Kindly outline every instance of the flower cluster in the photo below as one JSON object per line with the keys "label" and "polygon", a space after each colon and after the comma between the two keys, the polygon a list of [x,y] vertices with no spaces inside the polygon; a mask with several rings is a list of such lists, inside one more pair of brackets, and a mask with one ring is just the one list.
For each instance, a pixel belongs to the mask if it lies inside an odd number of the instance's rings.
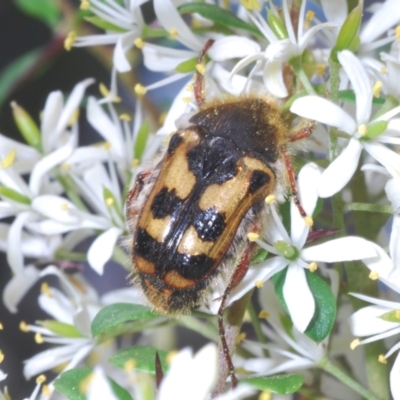
{"label": "flower cluster", "polygon": [[[279,6],[272,1],[257,0],[192,2],[169,0],[81,0],[81,14],[97,30],[86,36],[70,31],[63,44],[69,52],[75,47],[113,45],[109,90],[101,86],[102,99],[87,94],[95,81],[90,77],[76,84],[67,97],[57,90],[48,95],[39,121],[19,104],[12,103],[13,118],[25,142],[20,143],[0,133],[0,250],[6,254],[12,276],[3,293],[3,302],[10,312],[17,313],[20,302],[37,281],[42,282],[38,303],[51,319],[30,324],[21,323],[21,330],[34,333],[36,342],[54,345],[26,361],[23,374],[29,379],[55,367],[64,374],[46,386],[40,378],[30,398],[55,398],[58,391],[69,397],[68,386],[73,378],[86,398],[119,399],[130,393],[139,399],[207,399],[211,395],[220,400],[245,398],[260,389],[264,399],[303,390],[303,395],[377,399],[379,394],[366,388],[379,362],[385,365],[392,354],[399,353],[389,369],[384,372],[377,391],[400,400],[400,303],[383,297],[400,293],[400,116],[400,27],[400,1],[386,0],[369,6],[369,19],[363,20],[362,2],[351,9],[347,1],[282,0]],[[243,279],[227,291],[220,278],[209,290],[210,303],[196,311],[206,322],[189,315],[168,319],[154,312],[137,287],[117,290],[100,297],[80,271],[85,262],[101,276],[110,259],[130,269],[124,244],[128,231],[126,212],[129,191],[140,173],[161,160],[168,135],[186,127],[191,116],[202,106],[197,103],[199,92],[205,92],[205,101],[257,96],[272,102],[280,111],[288,131],[274,167],[278,189],[265,199],[263,217],[267,220],[265,232],[248,232],[246,244],[252,247],[250,266]],[[232,358],[242,383],[233,391],[224,393],[228,371],[214,344],[209,344],[194,355],[187,347],[174,356],[152,347],[166,325],[172,332],[176,323],[203,334],[207,339],[220,340],[213,322],[224,300],[229,310],[248,308],[251,338],[244,340],[236,322],[225,329],[229,344],[225,351],[241,348]],[[133,115],[123,112],[119,76],[134,69],[139,54],[146,70],[164,77],[145,86],[137,82],[132,89],[136,97]],[[159,125],[143,98],[149,92],[166,86],[172,87],[171,106]],[[370,360],[366,374],[360,372],[364,365],[358,345],[374,342],[386,338],[380,360]],[[80,146],[81,111],[84,107],[86,120],[102,139],[99,143]],[[314,127],[308,152],[296,145],[293,133],[298,126]],[[117,334],[140,332],[133,348],[118,350]],[[382,299],[370,290],[372,280],[382,282]],[[366,213],[390,216],[389,224],[365,217]],[[349,373],[341,371],[334,361],[345,358]],[[293,175],[292,158],[298,170],[297,188],[289,177]],[[50,287],[45,281],[51,275],[57,278],[60,287]],[[257,292],[256,307],[248,301],[253,289]],[[319,380],[312,374],[316,367],[324,371]],[[274,378],[268,375],[288,372],[297,374]],[[361,309],[358,299],[374,304]],[[221,276],[236,269],[232,264]],[[200,89],[193,77],[205,84]],[[207,53],[198,61],[206,45]],[[120,369],[112,371],[109,362]],[[0,381],[7,376],[0,370]],[[8,398],[5,390],[0,398]]]}

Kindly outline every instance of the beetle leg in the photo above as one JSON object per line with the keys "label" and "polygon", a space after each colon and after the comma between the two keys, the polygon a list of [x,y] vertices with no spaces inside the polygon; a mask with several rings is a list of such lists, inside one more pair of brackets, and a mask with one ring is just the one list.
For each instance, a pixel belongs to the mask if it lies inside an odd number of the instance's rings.
{"label": "beetle leg", "polygon": [[205,97],[204,82],[204,73],[202,70],[205,55],[208,50],[214,42],[215,40],[209,39],[200,53],[198,59],[196,67],[194,86],[194,93],[195,99],[199,107],[203,105]]}
{"label": "beetle leg", "polygon": [[298,125],[293,128],[291,133],[288,139],[289,142],[295,142],[304,139],[308,138],[312,133],[315,127],[315,123],[311,121],[307,120],[305,122]]}

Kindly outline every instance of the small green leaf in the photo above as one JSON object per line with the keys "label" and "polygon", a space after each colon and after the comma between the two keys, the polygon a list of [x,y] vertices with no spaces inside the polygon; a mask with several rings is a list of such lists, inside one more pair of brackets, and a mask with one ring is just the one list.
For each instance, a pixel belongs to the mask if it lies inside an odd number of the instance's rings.
{"label": "small green leaf", "polygon": [[[81,368],[77,369],[74,369],[63,372],[56,380],[54,383],[56,390],[62,394],[70,400],[86,400],[86,396],[81,390],[81,383],[86,379],[93,373],[92,369],[88,368]],[[132,400],[131,395],[123,388],[112,379],[108,378],[113,391],[117,398],[121,400]]]}
{"label": "small green leaf", "polygon": [[393,310],[389,312],[387,312],[377,317],[385,321],[390,322],[397,323],[397,325],[400,321],[400,310]]}
{"label": "small green leaf", "polygon": [[138,371],[153,374],[155,374],[155,356],[157,350],[161,361],[163,372],[166,372],[167,368],[168,368],[167,357],[168,352],[154,349],[156,348],[149,347],[133,346],[134,347],[125,348],[118,351],[109,359],[109,362],[119,368],[124,369],[130,361],[133,363],[133,368]]}
{"label": "small green leaf", "polygon": [[108,330],[125,322],[139,320],[156,318],[158,314],[147,307],[140,305],[125,303],[117,303],[105,307],[99,311],[99,312],[95,317],[92,323],[91,328],[93,336],[96,336]]}
{"label": "small green leaf", "polygon": [[25,196],[10,188],[0,185],[0,196],[7,198],[16,202],[24,204],[29,205],[31,204],[31,200],[26,196]]}
{"label": "small green leaf", "polygon": [[12,102],[11,104],[14,120],[20,132],[24,138],[27,143],[31,146],[35,148],[41,153],[41,133],[38,126],[29,113],[15,102]]}
{"label": "small green leaf", "polygon": [[294,393],[300,389],[303,384],[304,380],[303,376],[299,374],[292,374],[288,375],[279,375],[267,377],[252,377],[239,380],[241,384],[245,383],[259,390],[263,391],[267,391],[281,395]]}
{"label": "small green leaf", "polygon": [[181,62],[175,69],[175,71],[179,73],[187,73],[194,72],[196,68],[197,62],[197,57]]}
{"label": "small green leaf", "polygon": [[[314,315],[310,323],[305,332],[306,335],[316,342],[319,343],[328,336],[333,326],[336,316],[336,301],[329,287],[324,280],[319,277],[318,275],[307,270],[305,270],[307,281],[310,289],[313,294],[316,306]],[[283,286],[285,281],[288,268],[285,269],[274,275],[273,280],[275,290],[280,302],[289,315],[289,312],[283,296]]]}
{"label": "small green leaf", "polygon": [[104,20],[101,18],[97,16],[88,16],[84,17],[84,19],[92,24],[97,27],[104,30],[122,33],[126,32],[127,30],[113,24],[109,22]]}
{"label": "small green leaf", "polygon": [[79,338],[84,337],[77,329],[74,325],[72,325],[54,320],[44,320],[42,321],[37,321],[37,324],[48,329],[54,333],[60,336],[72,338]]}
{"label": "small green leaf", "polygon": [[370,140],[375,138],[379,136],[387,130],[389,122],[387,121],[377,121],[369,124],[368,123],[367,133],[361,138],[364,140]]}
{"label": "small green leaf", "polygon": [[50,0],[14,0],[16,4],[23,12],[40,20],[45,23],[51,28],[55,28],[58,24],[60,20],[60,7],[58,1]]}
{"label": "small green leaf", "polygon": [[138,131],[134,147],[134,157],[139,160],[140,160],[142,156],[145,149],[149,134],[150,130],[150,126],[148,122],[144,121]]}
{"label": "small green leaf", "polygon": [[257,253],[255,254],[251,260],[251,264],[252,263],[256,264],[261,262],[265,260],[268,254],[268,251],[264,249],[260,248],[259,248]]}
{"label": "small green leaf", "polygon": [[291,261],[293,261],[297,259],[299,255],[299,253],[298,249],[282,240],[279,240],[274,243],[274,247],[280,255],[281,255]]}
{"label": "small green leaf", "polygon": [[287,39],[289,37],[285,24],[281,21],[279,17],[277,17],[274,13],[270,11],[267,16],[268,25],[279,40]]}
{"label": "small green leaf", "polygon": [[187,13],[198,13],[203,17],[221,25],[245,30],[259,37],[263,37],[260,31],[255,27],[247,23],[228,10],[224,9],[212,4],[196,2],[189,3],[183,4],[178,7],[178,11],[182,14]]}
{"label": "small green leaf", "polygon": [[[339,91],[339,99],[351,103],[356,103],[356,101],[355,94],[353,90],[341,90],[343,91]],[[385,98],[379,98],[373,97],[372,104],[376,106],[380,106],[384,104],[385,102]]]}

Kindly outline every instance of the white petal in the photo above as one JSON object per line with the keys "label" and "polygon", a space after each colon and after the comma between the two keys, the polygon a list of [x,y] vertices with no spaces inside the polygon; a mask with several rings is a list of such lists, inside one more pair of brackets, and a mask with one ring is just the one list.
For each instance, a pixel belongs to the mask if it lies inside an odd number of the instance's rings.
{"label": "white petal", "polygon": [[131,70],[131,66],[127,59],[125,55],[128,50],[133,46],[135,40],[139,35],[139,33],[135,31],[128,32],[120,36],[117,42],[114,50],[113,61],[114,65],[118,72],[123,73]]}
{"label": "white petal", "polygon": [[211,70],[213,79],[214,77],[226,92],[236,96],[238,96],[243,93],[248,83],[248,78],[241,75],[236,74],[231,77],[231,73],[219,64],[215,64]]}
{"label": "white petal", "polygon": [[389,249],[392,260],[394,265],[399,267],[400,265],[400,216],[398,215],[394,215],[393,217],[392,230],[390,236],[390,242]]}
{"label": "white petal", "polygon": [[[321,176],[321,172],[318,166],[313,163],[309,163],[300,170],[297,181],[298,181],[298,186],[300,201],[303,208],[308,216],[312,216],[318,197],[317,188],[319,180]],[[306,225],[303,217],[301,216],[297,206],[296,206],[292,200],[291,205],[291,237],[292,243],[295,247],[300,248],[304,246],[309,229]]]}
{"label": "white petal", "polygon": [[283,98],[288,96],[288,92],[285,84],[283,78],[283,63],[280,61],[271,61],[266,63],[263,74],[264,85],[265,85],[269,93],[279,98]]}
{"label": "white petal", "polygon": [[73,139],[71,136],[71,140],[65,145],[59,148],[42,159],[37,163],[32,171],[30,178],[29,185],[30,189],[34,196],[38,195],[39,193],[44,175],[48,172],[54,167],[62,163],[72,154],[73,148]]}
{"label": "white petal", "polygon": [[358,124],[363,124],[368,122],[370,118],[372,103],[372,88],[367,74],[359,59],[351,52],[347,50],[338,53],[338,58],[351,82],[356,96],[356,119]]}
{"label": "white petal", "polygon": [[301,250],[301,257],[305,260],[310,262],[314,261],[327,262],[331,263],[336,262],[365,259],[372,257],[376,257],[377,253],[373,243],[362,238],[348,236],[350,237],[345,237],[331,240],[327,242]]}
{"label": "white petal", "polygon": [[55,133],[56,126],[62,111],[64,102],[63,97],[61,91],[54,91],[48,95],[44,109],[41,123],[42,143],[43,150],[45,154],[49,153],[51,150],[52,140],[51,136]]}
{"label": "white petal", "polygon": [[357,311],[353,314],[349,320],[351,329],[353,335],[357,337],[369,336],[379,334],[387,331],[397,327],[400,324],[382,320],[380,316],[392,310],[385,307],[375,305],[371,305],[363,308]]}
{"label": "white petal", "polygon": [[348,13],[347,8],[347,0],[336,0],[334,3],[330,0],[321,0],[321,5],[325,15],[328,21],[336,23],[339,25],[342,25],[346,18]]}
{"label": "white petal", "polygon": [[76,85],[73,89],[65,104],[64,108],[61,114],[56,127],[56,131],[54,134],[56,138],[59,135],[65,130],[69,123],[73,114],[76,112],[83,97],[86,88],[94,82],[94,78],[87,78],[81,82]]}
{"label": "white petal", "polygon": [[399,352],[394,363],[392,368],[390,372],[390,385],[391,393],[393,397],[393,400],[400,400],[400,352]]}
{"label": "white petal", "polygon": [[234,389],[229,390],[229,391],[214,398],[214,400],[237,400],[246,399],[253,394],[255,394],[256,390],[249,386],[244,384],[240,385]]}
{"label": "white petal", "polygon": [[326,99],[318,96],[304,96],[294,101],[290,109],[293,113],[308,119],[313,120],[332,126],[336,127],[349,134],[354,133],[357,127],[355,122],[342,108]]}
{"label": "white petal", "polygon": [[300,332],[304,332],[308,326],[315,312],[315,303],[314,298],[309,288],[305,274],[304,269],[296,264],[291,264],[288,269],[283,289],[283,295],[289,311],[293,323]]}
{"label": "white petal", "polygon": [[51,295],[41,294],[39,295],[38,302],[40,306],[45,312],[51,316],[56,320],[64,323],[72,325],[73,323],[73,318],[72,318],[75,308],[70,301],[59,289],[51,287]]}
{"label": "white petal", "polygon": [[380,143],[374,142],[370,142],[370,143],[363,141],[362,144],[366,151],[368,151],[371,155],[373,157],[387,169],[389,173],[393,176],[398,176],[400,169],[400,155]]}
{"label": "white petal", "polygon": [[65,198],[51,195],[42,195],[44,196],[39,196],[32,201],[32,209],[41,214],[49,218],[62,223],[69,224],[75,224],[79,222],[77,216],[71,212],[71,211],[76,209],[75,205]]}
{"label": "white petal", "polygon": [[33,266],[27,266],[22,273],[14,274],[10,281],[6,285],[3,292],[3,302],[4,304],[10,312],[15,313],[17,312],[17,306],[20,301],[34,284],[36,283],[39,278],[39,271]]}
{"label": "white petal", "polygon": [[120,229],[114,227],[103,233],[93,242],[88,251],[88,261],[91,266],[98,274],[102,274],[105,263],[111,258],[117,240],[122,232]]}
{"label": "white petal", "polygon": [[242,36],[237,36],[234,35],[230,36],[225,36],[221,38],[216,40],[210,48],[207,54],[209,55],[212,60],[219,62],[234,58],[242,58],[259,53],[261,50],[260,45],[256,42],[252,40]]}
{"label": "white petal", "polygon": [[278,61],[282,62],[282,63],[299,54],[300,50],[298,46],[293,44],[289,39],[285,39],[270,43],[267,47],[265,53],[265,57],[269,62]]}
{"label": "white petal", "polygon": [[117,400],[120,398],[115,395],[109,382],[103,370],[100,366],[96,366],[90,379],[86,394],[86,400],[97,400],[102,398],[112,400]]}
{"label": "white petal", "polygon": [[358,161],[362,150],[362,147],[359,141],[355,139],[351,139],[347,147],[342,152],[328,167],[322,174],[318,188],[318,195],[323,198],[329,197],[340,191],[351,179],[358,165]]}
{"label": "white petal", "polygon": [[168,31],[173,30],[178,33],[177,39],[183,44],[194,51],[199,52],[202,50],[204,44],[191,30],[187,25],[178,11],[173,1],[169,0],[154,0],[154,10],[158,20],[161,25]]}

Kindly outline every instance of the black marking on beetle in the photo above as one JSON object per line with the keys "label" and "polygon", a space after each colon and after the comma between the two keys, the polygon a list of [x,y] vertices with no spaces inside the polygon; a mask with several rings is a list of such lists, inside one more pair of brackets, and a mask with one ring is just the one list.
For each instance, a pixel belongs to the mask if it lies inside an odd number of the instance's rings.
{"label": "black marking on beetle", "polygon": [[224,215],[218,212],[213,208],[209,208],[204,211],[200,211],[197,213],[193,222],[193,225],[199,237],[204,241],[216,241],[223,232],[225,228],[226,224],[225,225]]}
{"label": "black marking on beetle", "polygon": [[204,185],[219,184],[223,183],[235,176],[237,172],[237,161],[242,156],[242,152],[237,149],[230,141],[224,138],[217,137],[210,140],[206,138],[197,146],[191,149],[188,153],[188,160],[189,168],[200,182],[204,182]]}
{"label": "black marking on beetle", "polygon": [[187,279],[199,280],[208,274],[214,263],[213,259],[203,254],[197,255],[196,256],[185,254],[175,253],[174,259],[175,265],[173,269],[177,271],[182,276]]}
{"label": "black marking on beetle", "polygon": [[266,173],[263,171],[257,170],[253,172],[250,183],[249,189],[249,193],[253,193],[257,190],[259,189],[270,181],[270,176]]}
{"label": "black marking on beetle", "polygon": [[183,202],[180,198],[176,196],[174,188],[169,192],[167,188],[164,188],[155,196],[151,205],[151,209],[152,213],[155,218],[160,219],[165,217],[169,215],[172,216],[175,211],[179,210]]}
{"label": "black marking on beetle", "polygon": [[183,139],[179,134],[174,134],[171,138],[169,144],[167,152],[169,156],[173,155],[178,146],[182,143]]}

